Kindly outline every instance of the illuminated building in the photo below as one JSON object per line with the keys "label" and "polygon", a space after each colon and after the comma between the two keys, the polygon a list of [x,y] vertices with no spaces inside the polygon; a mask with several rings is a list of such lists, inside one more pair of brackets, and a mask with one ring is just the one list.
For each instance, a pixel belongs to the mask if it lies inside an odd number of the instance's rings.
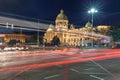
{"label": "illuminated building", "polygon": [[97,25],[97,30],[101,33],[105,35],[110,31],[110,26],[100,25],[98,27]]}
{"label": "illuminated building", "polygon": [[12,40],[19,41],[17,42],[25,43],[26,36],[23,34],[0,34],[0,43],[5,43],[6,44],[10,42]]}
{"label": "illuminated building", "polygon": [[52,40],[55,35],[57,35],[59,38],[62,46],[63,45],[76,46],[80,46],[84,44],[91,43],[94,41],[97,41],[101,38],[99,37],[101,35],[99,34],[99,36],[96,36],[97,35],[95,32],[96,29],[94,28],[93,27],[91,23],[89,22],[86,23],[88,24],[84,25],[86,26],[78,29],[75,29],[75,26],[73,24],[69,26],[71,27],[69,29],[68,26],[69,21],[66,15],[65,15],[63,10],[62,9],[56,18],[55,22],[55,26],[52,24],[50,25],[46,32],[44,36],[44,40],[45,38],[47,43],[51,43]]}

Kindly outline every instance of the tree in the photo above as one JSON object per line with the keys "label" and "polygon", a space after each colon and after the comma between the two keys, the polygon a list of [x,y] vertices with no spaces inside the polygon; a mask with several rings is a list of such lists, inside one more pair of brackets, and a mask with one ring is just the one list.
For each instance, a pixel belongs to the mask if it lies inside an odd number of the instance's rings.
{"label": "tree", "polygon": [[58,35],[54,36],[52,40],[52,44],[55,45],[59,46],[60,45],[60,41],[59,37],[56,36]]}
{"label": "tree", "polygon": [[18,41],[14,40],[10,40],[8,43],[8,44],[14,46],[12,45],[16,45],[16,42]]}
{"label": "tree", "polygon": [[110,35],[113,37],[114,41],[120,41],[120,25],[114,25],[116,26],[111,26]]}

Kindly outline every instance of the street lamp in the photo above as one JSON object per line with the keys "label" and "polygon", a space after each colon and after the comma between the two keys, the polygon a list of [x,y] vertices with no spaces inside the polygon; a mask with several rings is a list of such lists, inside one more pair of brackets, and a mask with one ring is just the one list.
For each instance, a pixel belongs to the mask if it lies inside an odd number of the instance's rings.
{"label": "street lamp", "polygon": [[90,14],[92,14],[91,23],[92,21],[92,26],[94,26],[93,23],[93,18],[94,16],[93,15],[98,12],[95,8],[91,8],[88,12]]}
{"label": "street lamp", "polygon": [[38,25],[37,36],[37,43],[39,48],[39,44],[40,42],[39,39],[40,41],[39,37],[40,39],[39,35],[40,37],[39,32],[39,18],[38,21]]}
{"label": "street lamp", "polygon": [[[98,12],[95,8],[91,8],[88,12],[90,14],[92,14],[91,23],[92,21],[92,28],[94,26],[93,23],[93,18],[94,16],[93,15]],[[94,44],[92,40],[92,48]],[[93,36],[93,31],[92,34]]]}

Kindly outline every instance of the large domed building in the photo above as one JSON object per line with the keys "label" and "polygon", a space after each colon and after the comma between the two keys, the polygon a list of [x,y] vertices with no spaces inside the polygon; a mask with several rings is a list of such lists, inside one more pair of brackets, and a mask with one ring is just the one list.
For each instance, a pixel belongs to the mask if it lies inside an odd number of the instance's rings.
{"label": "large domed building", "polygon": [[58,20],[67,20],[68,22],[68,19],[66,15],[65,15],[63,10],[62,9],[56,18],[56,22]]}
{"label": "large domed building", "polygon": [[[92,24],[88,21],[85,26],[86,27],[78,28],[80,29],[75,29],[75,27],[72,23],[68,28],[69,21],[66,15],[65,15],[63,10],[61,10],[59,14],[57,16],[55,21],[55,25],[51,24],[50,25],[46,32],[44,36],[44,40],[45,38],[47,43],[51,43],[51,42],[53,38],[53,37],[57,35],[59,37],[61,45],[77,46],[80,46],[88,43],[92,43],[93,41],[97,41],[101,38],[99,37],[101,35],[99,34],[97,34],[94,32],[95,28],[93,28]],[[94,35],[99,35],[99,36],[94,36],[92,33],[96,34]]]}
{"label": "large domed building", "polygon": [[68,28],[68,21],[69,23],[67,16],[65,15],[63,10],[62,9],[56,18],[55,22],[57,30],[58,29],[67,30]]}

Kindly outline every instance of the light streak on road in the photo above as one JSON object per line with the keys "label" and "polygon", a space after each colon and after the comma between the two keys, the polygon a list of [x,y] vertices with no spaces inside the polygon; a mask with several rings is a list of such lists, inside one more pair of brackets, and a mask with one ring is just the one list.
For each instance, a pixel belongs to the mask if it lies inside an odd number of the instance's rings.
{"label": "light streak on road", "polygon": [[28,69],[36,68],[40,67],[40,68],[44,67],[48,67],[58,65],[62,65],[76,63],[84,62],[88,61],[95,60],[95,61],[102,60],[115,58],[119,58],[120,56],[120,54],[114,54],[112,55],[97,56],[95,57],[86,58],[75,60],[67,60],[63,61],[51,62],[41,63],[37,64],[33,64],[20,66],[9,67],[1,68],[0,71],[11,71],[15,70]]}

